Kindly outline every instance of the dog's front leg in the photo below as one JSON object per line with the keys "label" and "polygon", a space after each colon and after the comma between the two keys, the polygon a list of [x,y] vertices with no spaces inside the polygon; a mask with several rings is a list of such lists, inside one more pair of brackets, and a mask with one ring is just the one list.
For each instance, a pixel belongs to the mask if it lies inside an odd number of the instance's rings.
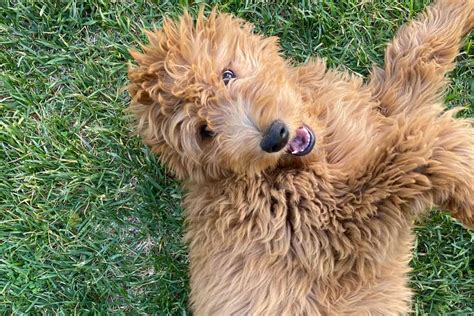
{"label": "dog's front leg", "polygon": [[[452,113],[443,114],[442,92],[446,85],[445,74],[454,67],[454,60],[460,48],[462,37],[474,27],[474,0],[439,0],[431,6],[413,22],[404,26],[386,50],[384,70],[376,69],[372,75],[369,85],[378,99],[382,113],[396,122],[406,121],[401,125],[412,124],[412,129],[420,128],[418,133],[425,136],[426,140],[420,140],[423,145],[430,149],[425,157],[426,161],[415,169],[416,173],[426,176],[431,189],[421,195],[428,201],[451,211],[452,215],[460,220],[468,227],[474,226],[474,155],[474,132],[470,122],[461,120],[455,120]],[[407,138],[406,146],[417,138],[413,135]]]}
{"label": "dog's front leg", "polygon": [[437,205],[450,211],[452,216],[456,218],[469,228],[474,229],[474,129],[472,126],[472,120],[464,120],[452,118],[453,112],[448,112],[435,119],[434,125],[437,133],[433,135],[436,139],[431,156],[426,165],[419,168],[419,172],[427,176],[432,184],[433,202]]}
{"label": "dog's front leg", "polygon": [[474,227],[474,131],[469,120],[454,119],[452,111],[435,117],[429,112],[419,110],[415,115],[398,115],[387,119],[388,124],[384,126],[374,140],[366,154],[357,159],[359,167],[347,175],[346,192],[353,192],[353,200],[348,202],[349,206],[361,202],[361,209],[379,212],[378,207],[390,205],[392,210],[402,216],[408,216],[411,221],[426,210],[433,206],[440,206],[448,209],[454,217],[460,220],[468,227]]}
{"label": "dog's front leg", "polygon": [[454,59],[458,55],[463,36],[474,27],[474,0],[438,0],[415,20],[403,26],[398,32],[396,36],[386,49],[384,69],[375,68],[371,75],[369,86],[371,86],[376,96],[380,101],[380,110],[387,116],[395,115],[405,111],[415,111],[421,107],[429,108],[436,106],[441,109],[439,102],[446,83],[445,78],[446,73],[454,67]]}

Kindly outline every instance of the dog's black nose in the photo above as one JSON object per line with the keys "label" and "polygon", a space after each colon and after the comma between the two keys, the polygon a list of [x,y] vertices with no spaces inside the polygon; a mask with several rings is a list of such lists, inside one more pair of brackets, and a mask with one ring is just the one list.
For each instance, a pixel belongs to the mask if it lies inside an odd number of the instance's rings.
{"label": "dog's black nose", "polygon": [[283,122],[276,120],[270,125],[268,129],[264,135],[260,145],[262,149],[267,152],[272,153],[280,151],[288,142],[289,134],[287,126]]}

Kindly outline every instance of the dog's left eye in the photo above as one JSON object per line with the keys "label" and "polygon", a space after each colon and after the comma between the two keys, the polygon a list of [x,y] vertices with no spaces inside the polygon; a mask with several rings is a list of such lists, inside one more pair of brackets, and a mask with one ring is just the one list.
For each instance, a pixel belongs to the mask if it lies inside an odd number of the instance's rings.
{"label": "dog's left eye", "polygon": [[237,78],[236,77],[235,73],[231,70],[230,69],[226,69],[223,73],[222,75],[222,79],[223,79],[225,85],[227,85],[231,79]]}
{"label": "dog's left eye", "polygon": [[212,131],[207,125],[203,125],[200,130],[201,137],[204,139],[209,139],[214,137],[215,136],[215,132]]}

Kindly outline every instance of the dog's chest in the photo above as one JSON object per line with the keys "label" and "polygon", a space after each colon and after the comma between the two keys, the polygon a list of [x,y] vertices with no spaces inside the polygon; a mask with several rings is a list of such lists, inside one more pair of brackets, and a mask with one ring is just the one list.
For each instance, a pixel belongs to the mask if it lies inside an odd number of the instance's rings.
{"label": "dog's chest", "polygon": [[346,271],[353,270],[354,264],[362,266],[356,268],[363,271],[375,262],[374,260],[354,262],[354,256],[374,257],[387,250],[397,237],[396,227],[401,227],[398,219],[385,216],[384,213],[362,220],[345,211],[337,199],[330,183],[310,171],[284,173],[272,179],[261,178],[233,182],[231,185],[209,187],[205,190],[190,192],[185,202],[187,213],[188,231],[187,240],[195,244],[206,245],[206,257],[212,253],[216,256],[223,252],[232,252],[232,257],[269,256],[302,268],[306,271],[329,271],[335,266],[344,266]]}
{"label": "dog's chest", "polygon": [[336,206],[329,185],[316,176],[313,171],[297,171],[283,173],[271,179],[265,178],[249,179],[235,182],[230,185],[208,187],[205,193],[195,191],[190,193],[184,202],[187,210],[188,230],[188,240],[194,239],[199,235],[206,239],[216,241],[216,236],[222,236],[220,247],[225,248],[241,245],[239,249],[251,248],[262,249],[275,256],[291,256],[295,255],[305,261],[314,259],[315,254],[323,254],[331,250],[329,246],[329,238],[337,238],[330,230],[334,228],[334,210]]}

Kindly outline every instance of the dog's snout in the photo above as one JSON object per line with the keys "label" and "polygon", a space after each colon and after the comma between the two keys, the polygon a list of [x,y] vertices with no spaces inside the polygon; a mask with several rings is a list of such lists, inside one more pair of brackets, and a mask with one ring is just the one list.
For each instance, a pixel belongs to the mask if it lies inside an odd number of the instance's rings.
{"label": "dog's snout", "polygon": [[288,128],[282,121],[276,120],[270,125],[268,129],[264,135],[262,140],[260,144],[261,148],[265,151],[271,153],[277,152],[284,148],[288,142],[289,136]]}

